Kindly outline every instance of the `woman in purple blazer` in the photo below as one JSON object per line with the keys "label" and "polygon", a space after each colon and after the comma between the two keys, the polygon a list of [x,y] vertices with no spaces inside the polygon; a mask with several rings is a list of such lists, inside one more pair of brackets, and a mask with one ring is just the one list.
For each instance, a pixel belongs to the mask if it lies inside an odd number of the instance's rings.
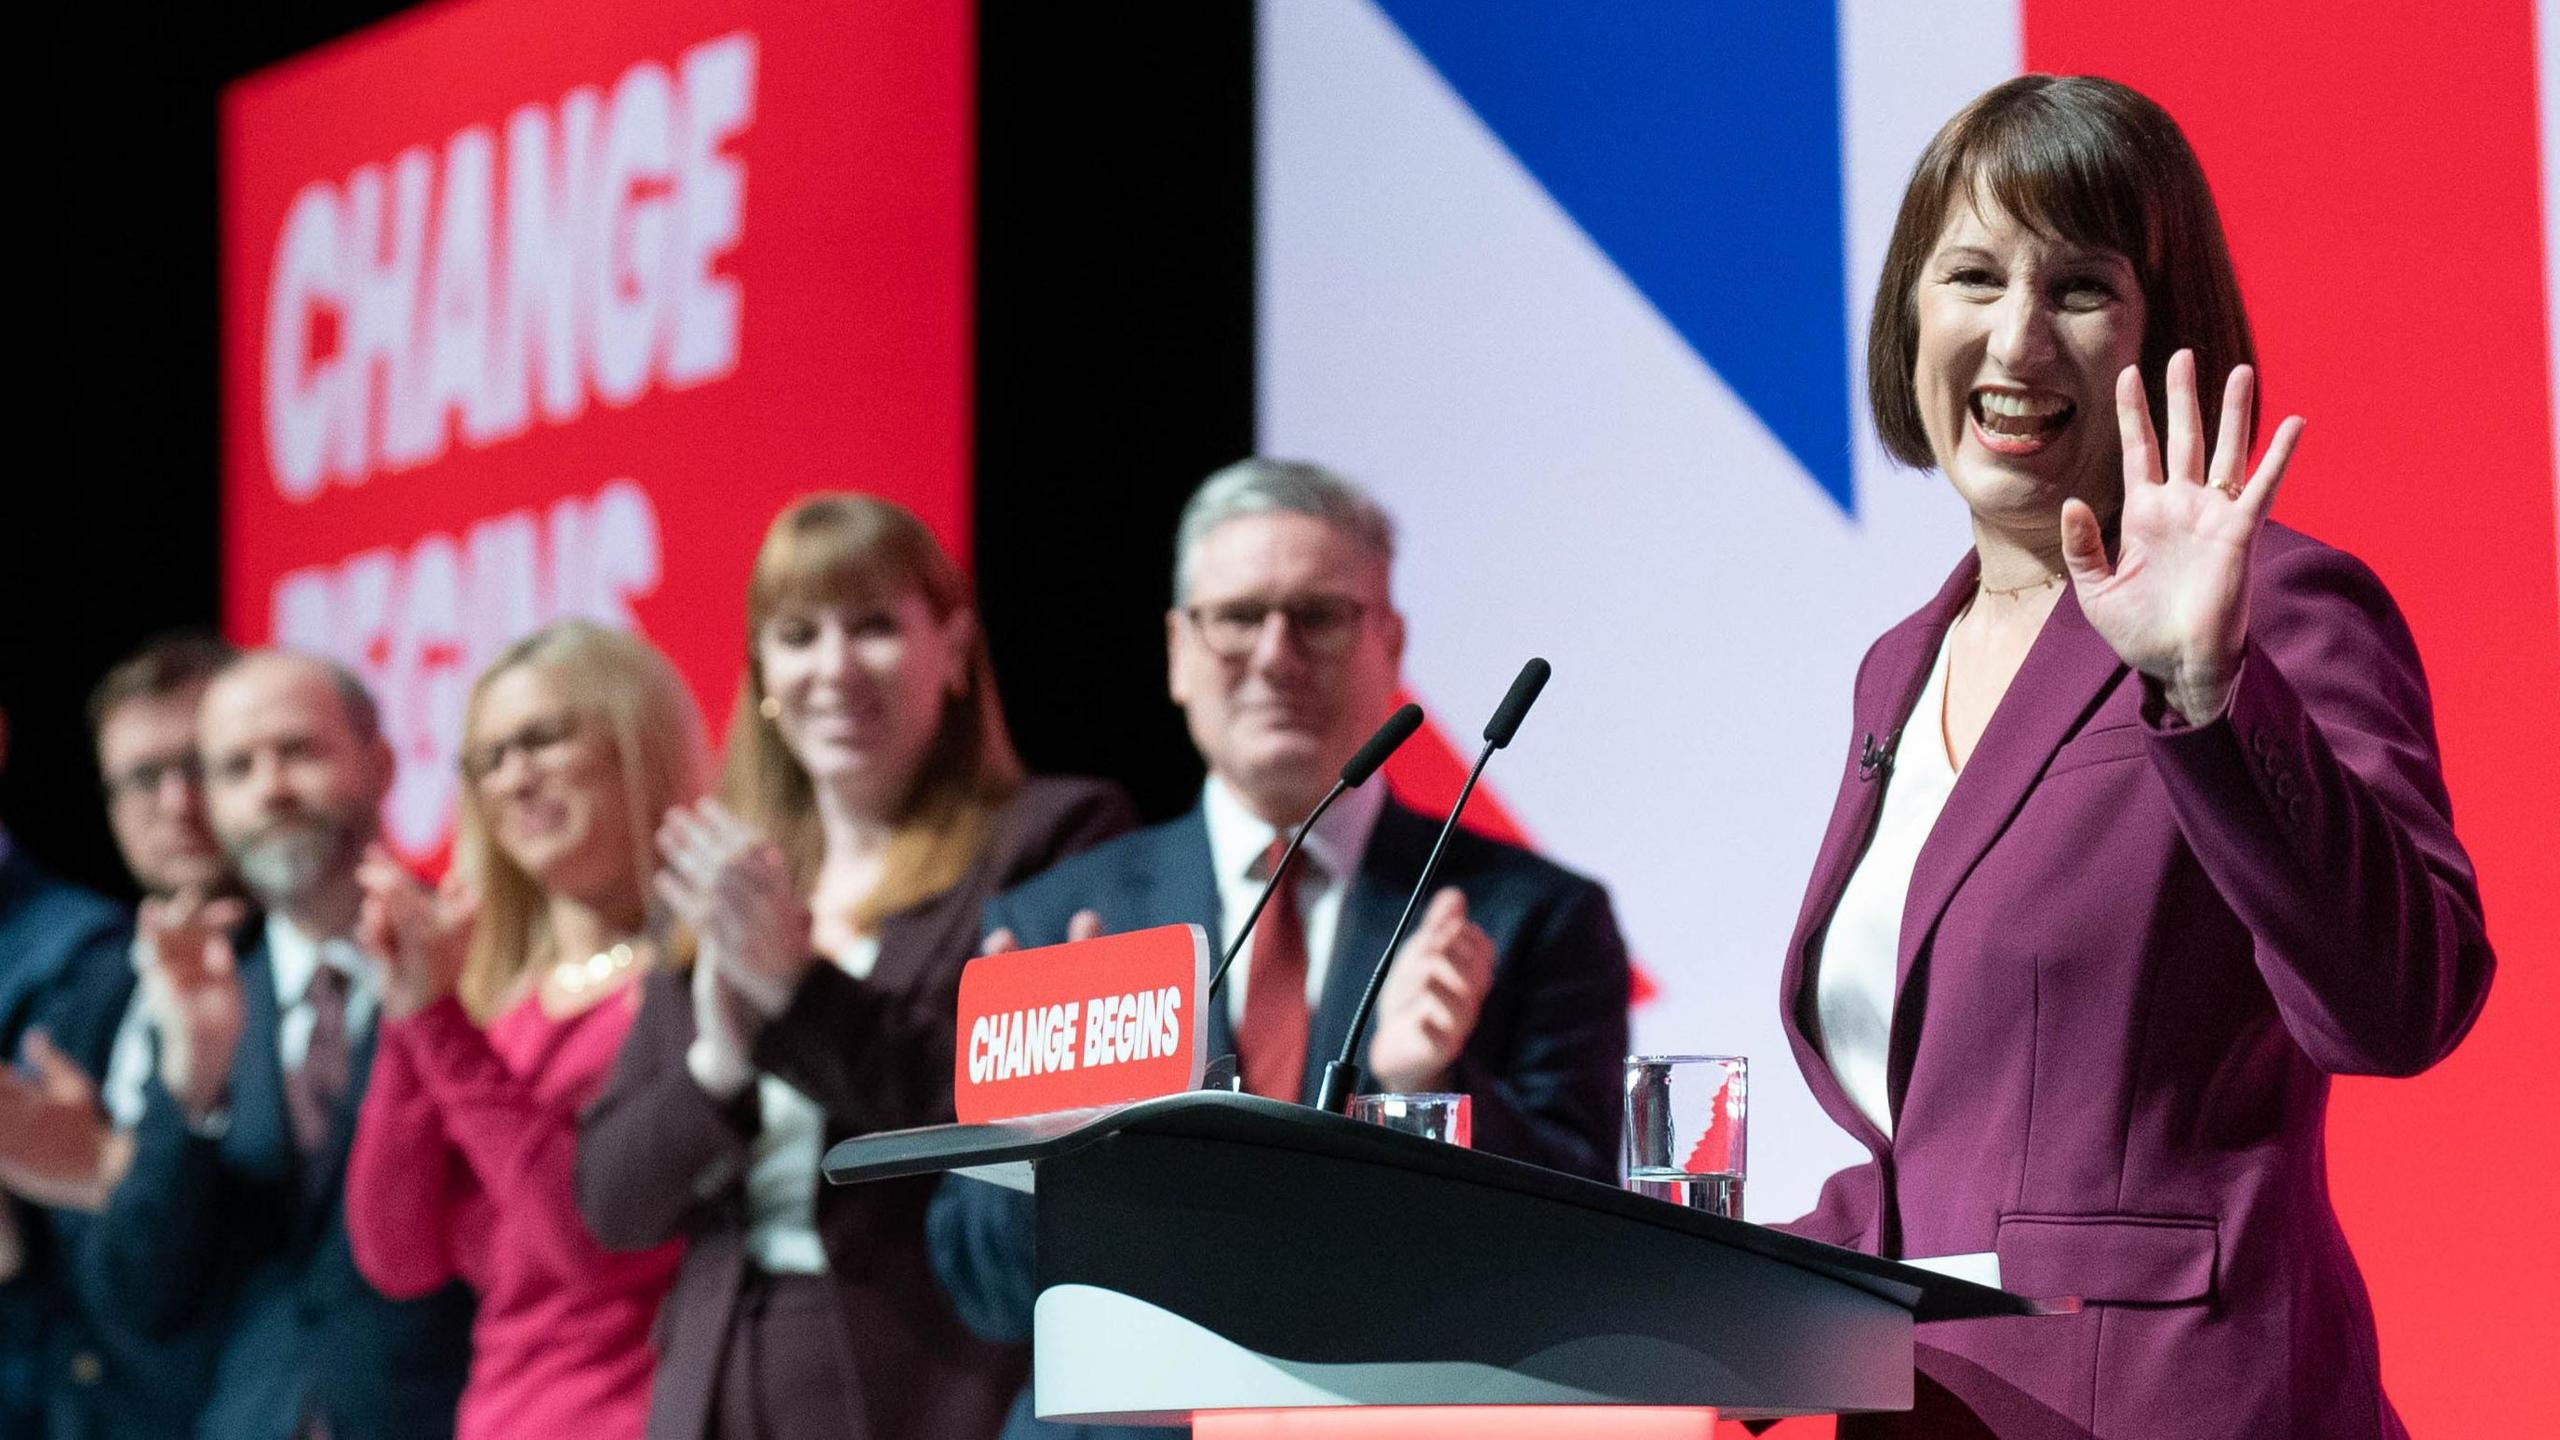
{"label": "woman in purple blazer", "polygon": [[2191,148],[2158,105],[2108,80],[2025,76],[1986,93],[1948,123],[1919,161],[1884,264],[1869,342],[1871,404],[1884,444],[1904,464],[1940,469],[1969,505],[1975,543],[1933,600],[1875,643],[1858,673],[1848,762],[1786,963],[1782,1004],[1796,1056],[1826,1110],[1873,1154],[1830,1180],[1798,1232],[1888,1256],[1990,1254],[2008,1289],[2085,1299],[2079,1316],[1942,1323],[1924,1332],[1915,1410],[1843,1423],[1842,1435],[2401,1436],[2382,1389],[2370,1303],[2327,1196],[2322,1126],[2330,1074],[2414,1074],[2448,1053],[2477,1016],[2493,967],[2470,863],[2454,834],[2413,637],[2378,580],[2359,561],[2264,519],[2303,427],[2286,419],[2253,468],[2254,348],[2212,198]]}

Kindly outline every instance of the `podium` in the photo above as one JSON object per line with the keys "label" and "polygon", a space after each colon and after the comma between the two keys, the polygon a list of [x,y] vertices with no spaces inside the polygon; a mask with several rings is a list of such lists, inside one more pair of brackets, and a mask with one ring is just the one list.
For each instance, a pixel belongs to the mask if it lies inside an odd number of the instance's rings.
{"label": "podium", "polygon": [[1946,1319],[2071,1312],[2076,1300],[2037,1300],[1293,1104],[1211,1089],[1103,1110],[860,1136],[833,1147],[823,1171],[836,1184],[948,1171],[1032,1193],[1036,1217],[1035,1410],[1046,1419],[1177,1425],[1205,1412],[1275,1412],[1373,1406],[1596,1406],[1713,1408],[1730,1420],[1910,1408],[1914,1324]]}

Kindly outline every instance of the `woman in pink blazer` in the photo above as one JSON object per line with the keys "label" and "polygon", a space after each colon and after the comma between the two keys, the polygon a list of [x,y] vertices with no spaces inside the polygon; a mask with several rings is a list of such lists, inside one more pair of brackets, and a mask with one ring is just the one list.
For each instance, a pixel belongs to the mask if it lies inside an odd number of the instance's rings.
{"label": "woman in pink blazer", "polygon": [[1858,673],[1849,757],[1786,963],[1781,1000],[1796,1056],[1826,1110],[1873,1154],[1830,1180],[1798,1232],[1890,1256],[1989,1253],[2008,1289],[2085,1299],[2079,1316],[1942,1323],[1924,1333],[1914,1411],[1843,1422],[1842,1435],[2385,1437],[2404,1433],[2381,1389],[2371,1308],[2327,1197],[2322,1122],[2332,1073],[2414,1074],[2449,1052],[2478,1014],[2493,968],[2470,864],[2453,832],[2416,645],[2379,581],[2355,559],[2264,519],[2303,426],[2288,418],[2253,468],[2254,349],[2211,196],[2186,139],[2155,103],[2104,80],[2026,76],[1989,91],[1946,125],[1916,167],[1880,281],[1868,356],[1879,435],[1900,461],[1942,471],[1971,509],[1974,545],[1933,600],[1875,644]]}
{"label": "woman in pink blazer", "polygon": [[577,1113],[600,1092],[638,1008],[638,979],[660,956],[646,925],[655,829],[665,812],[700,795],[706,771],[702,724],[682,683],[655,649],[626,633],[577,620],[558,622],[505,650],[476,683],[467,707],[458,859],[442,896],[430,896],[384,855],[368,860],[361,935],[382,973],[382,1023],[350,1164],[347,1205],[351,1248],[366,1279],[392,1297],[430,1293],[458,1275],[478,1294],[470,1370],[457,1422],[459,1440],[640,1437],[654,1371],[649,1332],[680,1260],[680,1244],[617,1255],[589,1237],[573,1195]]}

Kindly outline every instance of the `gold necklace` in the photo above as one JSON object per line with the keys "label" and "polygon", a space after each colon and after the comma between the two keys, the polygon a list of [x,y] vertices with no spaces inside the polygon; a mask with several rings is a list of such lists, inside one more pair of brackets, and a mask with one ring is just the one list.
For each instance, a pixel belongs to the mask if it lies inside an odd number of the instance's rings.
{"label": "gold necklace", "polygon": [[2038,581],[2011,587],[1994,587],[1978,582],[1978,587],[1984,594],[2006,598],[2014,598],[2027,592],[2045,589],[2065,579],[2063,572],[2056,571],[2048,574]]}
{"label": "gold necklace", "polygon": [[620,942],[581,961],[563,961],[555,965],[553,972],[555,981],[563,993],[574,997],[599,988],[636,963],[639,956],[630,943]]}

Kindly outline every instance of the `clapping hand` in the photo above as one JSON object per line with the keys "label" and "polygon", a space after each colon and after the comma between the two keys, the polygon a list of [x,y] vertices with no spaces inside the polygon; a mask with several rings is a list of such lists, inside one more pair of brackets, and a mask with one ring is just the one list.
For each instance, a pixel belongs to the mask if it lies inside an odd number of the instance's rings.
{"label": "clapping hand", "polygon": [[112,1128],[99,1103],[96,1083],[56,1047],[42,1030],[29,1030],[23,1047],[30,1075],[0,1065],[0,1185],[37,1203],[58,1208],[97,1211],[131,1157],[130,1143]]}
{"label": "clapping hand", "polygon": [[[1070,918],[1067,933],[1068,943],[1077,943],[1098,938],[1103,934],[1103,922],[1098,912],[1088,908],[1076,911]],[[1000,927],[985,936],[979,952],[982,957],[1010,953],[1021,948],[1018,938],[1010,928]]]}
{"label": "clapping hand", "polygon": [[2169,361],[2166,466],[2138,367],[2129,366],[2119,375],[2116,397],[2124,467],[2124,495],[2118,556],[2110,566],[2096,513],[2084,501],[2066,500],[2061,517],[2062,554],[2084,616],[2127,665],[2159,682],[2170,705],[2192,725],[2219,718],[2236,680],[2247,629],[2249,555],[2305,424],[2299,415],[2283,421],[2254,472],[2243,473],[2250,448],[2254,371],[2242,364],[2228,376],[2213,455],[2204,455],[2194,352],[2181,349]]}
{"label": "clapping hand", "polygon": [[1456,887],[1446,887],[1433,896],[1414,934],[1399,948],[1381,988],[1366,1064],[1384,1091],[1413,1092],[1446,1089],[1456,1060],[1472,1034],[1493,977],[1496,950],[1488,934],[1468,918],[1465,897]]}
{"label": "clapping hand", "polygon": [[245,1019],[244,1004],[229,932],[245,918],[246,905],[233,898],[209,900],[193,895],[145,901],[138,917],[145,1001],[158,1029],[162,1083],[190,1116],[201,1119],[220,1107]]}
{"label": "clapping hand", "polygon": [[780,848],[714,800],[670,810],[657,834],[664,867],[654,881],[659,896],[694,930],[701,947],[700,959],[766,1017],[780,1012],[815,959],[807,910]]}
{"label": "clapping hand", "polygon": [[375,963],[380,982],[382,1014],[396,1021],[418,1014],[455,990],[466,956],[480,900],[459,866],[450,869],[441,886],[432,893],[381,846],[370,847],[356,874],[363,893],[356,931],[357,943]]}

